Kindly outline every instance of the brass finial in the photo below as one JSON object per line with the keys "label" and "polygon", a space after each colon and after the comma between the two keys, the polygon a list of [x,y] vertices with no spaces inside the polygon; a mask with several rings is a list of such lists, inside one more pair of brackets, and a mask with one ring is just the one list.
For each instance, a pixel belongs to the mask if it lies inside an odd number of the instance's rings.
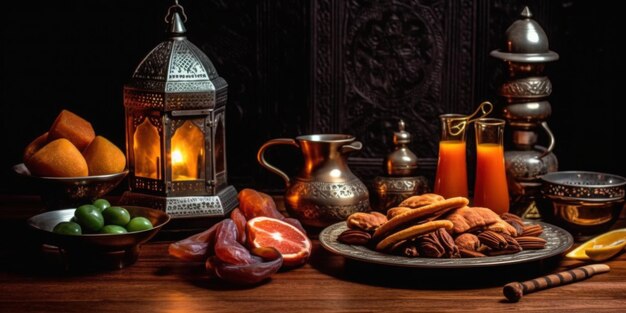
{"label": "brass finial", "polygon": [[527,18],[527,19],[532,17],[533,16],[528,6],[525,6],[522,12],[521,13],[521,17],[526,18]]}

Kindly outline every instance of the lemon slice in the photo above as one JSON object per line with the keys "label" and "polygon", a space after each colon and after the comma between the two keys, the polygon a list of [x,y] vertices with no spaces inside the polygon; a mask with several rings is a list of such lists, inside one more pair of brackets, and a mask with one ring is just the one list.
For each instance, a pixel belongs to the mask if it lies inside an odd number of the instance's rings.
{"label": "lemon slice", "polygon": [[603,261],[612,257],[621,251],[626,245],[626,228],[622,228],[605,233],[595,237],[585,242],[578,247],[568,253],[566,257],[580,260]]}

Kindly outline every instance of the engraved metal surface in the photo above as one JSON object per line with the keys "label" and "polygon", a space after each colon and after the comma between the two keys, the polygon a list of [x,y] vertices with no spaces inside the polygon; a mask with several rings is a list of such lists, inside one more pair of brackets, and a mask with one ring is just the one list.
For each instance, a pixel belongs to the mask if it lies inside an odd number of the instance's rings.
{"label": "engraved metal surface", "polygon": [[370,207],[368,190],[364,184],[358,179],[354,179],[349,181],[336,183],[318,182],[309,182],[299,179],[295,179],[293,184],[289,188],[285,199],[288,211],[302,221],[304,224],[314,226],[325,226],[346,219],[351,213],[368,211]]}
{"label": "engraved metal surface", "polygon": [[396,206],[401,202],[410,196],[417,195],[429,192],[428,180],[424,176],[402,177],[391,177],[379,176],[374,179],[372,185],[373,189],[371,197],[372,201],[372,208],[377,211],[386,213],[387,209]]}
{"label": "engraved metal surface", "polygon": [[338,242],[337,237],[344,231],[348,229],[345,222],[340,222],[329,226],[320,232],[319,239],[322,246],[329,251],[351,259],[371,263],[403,267],[428,268],[472,268],[498,266],[523,263],[541,260],[559,255],[569,249],[573,244],[573,238],[571,234],[559,227],[546,223],[531,221],[526,221],[526,224],[540,224],[543,228],[543,233],[540,237],[547,241],[545,249],[523,251],[514,254],[497,256],[491,256],[475,258],[452,258],[448,259],[436,258],[426,258],[418,257],[412,258],[381,253],[370,249],[364,246],[348,245]]}
{"label": "engraved metal surface", "polygon": [[552,92],[552,84],[548,77],[544,76],[539,77],[531,77],[508,81],[503,84],[500,90],[500,95],[507,97],[528,98],[539,98],[548,97]]}
{"label": "engraved metal surface", "polygon": [[510,151],[505,151],[505,162],[507,173],[512,175],[517,181],[536,181],[540,176],[550,172],[556,171],[558,167],[558,162],[556,158],[552,153],[540,158],[544,151],[530,150],[512,150]]}
{"label": "engraved metal surface", "polygon": [[232,186],[228,186],[213,196],[196,196],[174,197],[166,197],[140,193],[129,191],[125,192],[120,200],[120,204],[147,206],[167,212],[173,219],[193,217],[223,217],[228,215],[238,204],[236,189]]}
{"label": "engraved metal surface", "polygon": [[604,201],[620,199],[624,198],[626,191],[626,178],[616,175],[596,172],[578,171],[562,171],[560,172],[553,172],[542,176],[544,195],[556,198],[570,200],[599,201]]}
{"label": "engraved metal surface", "polygon": [[21,177],[28,180],[33,188],[39,191],[43,201],[49,209],[57,209],[61,208],[81,205],[92,201],[105,195],[115,188],[129,173],[127,169],[122,172],[113,174],[85,176],[86,177],[43,177],[33,176],[24,164],[21,163],[13,166],[13,171]]}
{"label": "engraved metal surface", "polygon": [[124,89],[125,107],[133,107],[157,109],[167,111],[189,109],[212,108],[225,104],[225,100],[218,103],[215,95],[226,90],[227,84],[218,74],[209,58],[196,46],[184,37],[173,37],[157,45],[142,61],[137,67],[131,79]]}

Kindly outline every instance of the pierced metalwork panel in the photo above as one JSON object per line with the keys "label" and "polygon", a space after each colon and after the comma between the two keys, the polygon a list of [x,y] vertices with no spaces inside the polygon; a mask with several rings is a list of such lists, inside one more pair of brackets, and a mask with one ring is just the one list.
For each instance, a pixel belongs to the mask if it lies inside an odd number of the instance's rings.
{"label": "pierced metalwork panel", "polygon": [[173,42],[171,41],[164,41],[157,45],[142,61],[137,67],[132,77],[136,79],[144,79],[162,81],[166,79],[168,64],[170,58]]}
{"label": "pierced metalwork panel", "polygon": [[186,45],[190,52],[194,54],[197,59],[201,62],[207,74],[209,79],[214,80],[219,76],[213,64],[205,53],[194,44],[188,41],[185,41]]}
{"label": "pierced metalwork panel", "polygon": [[147,92],[139,90],[128,88],[124,88],[124,106],[129,107],[143,108],[160,109],[164,109],[164,95],[161,93],[151,92]]}
{"label": "pierced metalwork panel", "polygon": [[171,187],[168,191],[168,195],[178,195],[182,196],[187,195],[202,194],[202,195],[206,194],[205,185],[206,185],[204,180],[196,180],[194,181],[177,181],[171,182]]}
{"label": "pierced metalwork panel", "polygon": [[184,93],[166,94],[166,101],[165,110],[168,111],[190,109],[202,109],[211,108],[215,107],[215,92],[202,92],[200,93]]}
{"label": "pierced metalwork panel", "polygon": [[121,204],[144,206],[162,210],[169,214],[173,218],[208,217],[223,217],[229,213],[238,205],[237,196],[237,192],[234,187],[230,186],[222,190],[215,196],[168,197],[134,192],[125,192],[120,200]]}
{"label": "pierced metalwork panel", "polygon": [[171,93],[182,92],[214,92],[215,88],[212,82],[208,81],[190,82],[168,81],[165,85],[165,92]]}
{"label": "pierced metalwork panel", "polygon": [[161,181],[147,178],[130,176],[131,182],[131,190],[142,190],[151,192],[156,193],[164,193],[165,191],[164,183]]}
{"label": "pierced metalwork panel", "polygon": [[187,81],[209,79],[208,74],[204,66],[201,62],[197,51],[192,52],[191,47],[193,44],[186,40],[174,41],[173,49],[172,49],[170,66],[169,66],[167,79],[170,81]]}

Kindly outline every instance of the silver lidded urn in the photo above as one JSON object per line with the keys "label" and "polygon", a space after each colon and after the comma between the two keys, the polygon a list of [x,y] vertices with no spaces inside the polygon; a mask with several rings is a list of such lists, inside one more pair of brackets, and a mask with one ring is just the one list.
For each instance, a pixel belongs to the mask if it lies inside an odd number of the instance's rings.
{"label": "silver lidded urn", "polygon": [[385,214],[388,209],[396,206],[405,199],[411,196],[429,192],[428,183],[425,177],[421,176],[417,176],[418,166],[418,157],[410,150],[409,145],[412,139],[412,135],[405,129],[405,122],[401,119],[398,123],[398,130],[394,132],[393,139],[394,148],[386,157],[384,163],[385,175],[375,177],[372,188],[371,199],[372,209]]}
{"label": "silver lidded urn", "polygon": [[[539,218],[535,198],[540,196],[541,183],[540,179],[544,174],[558,170],[558,162],[556,156],[552,153],[555,143],[555,138],[548,125],[547,121],[551,114],[551,106],[547,99],[552,91],[552,86],[548,77],[544,75],[545,64],[559,59],[558,54],[550,50],[547,35],[541,26],[533,19],[529,8],[525,7],[521,13],[520,19],[514,22],[506,31],[506,40],[504,49],[494,50],[489,55],[504,61],[507,66],[508,78],[500,88],[499,93],[506,101],[504,108],[504,116],[512,130],[513,147],[505,151],[505,161],[509,183],[509,190],[512,202],[511,211],[519,215],[529,218]],[[540,128],[548,138],[548,148],[537,145]]]}

